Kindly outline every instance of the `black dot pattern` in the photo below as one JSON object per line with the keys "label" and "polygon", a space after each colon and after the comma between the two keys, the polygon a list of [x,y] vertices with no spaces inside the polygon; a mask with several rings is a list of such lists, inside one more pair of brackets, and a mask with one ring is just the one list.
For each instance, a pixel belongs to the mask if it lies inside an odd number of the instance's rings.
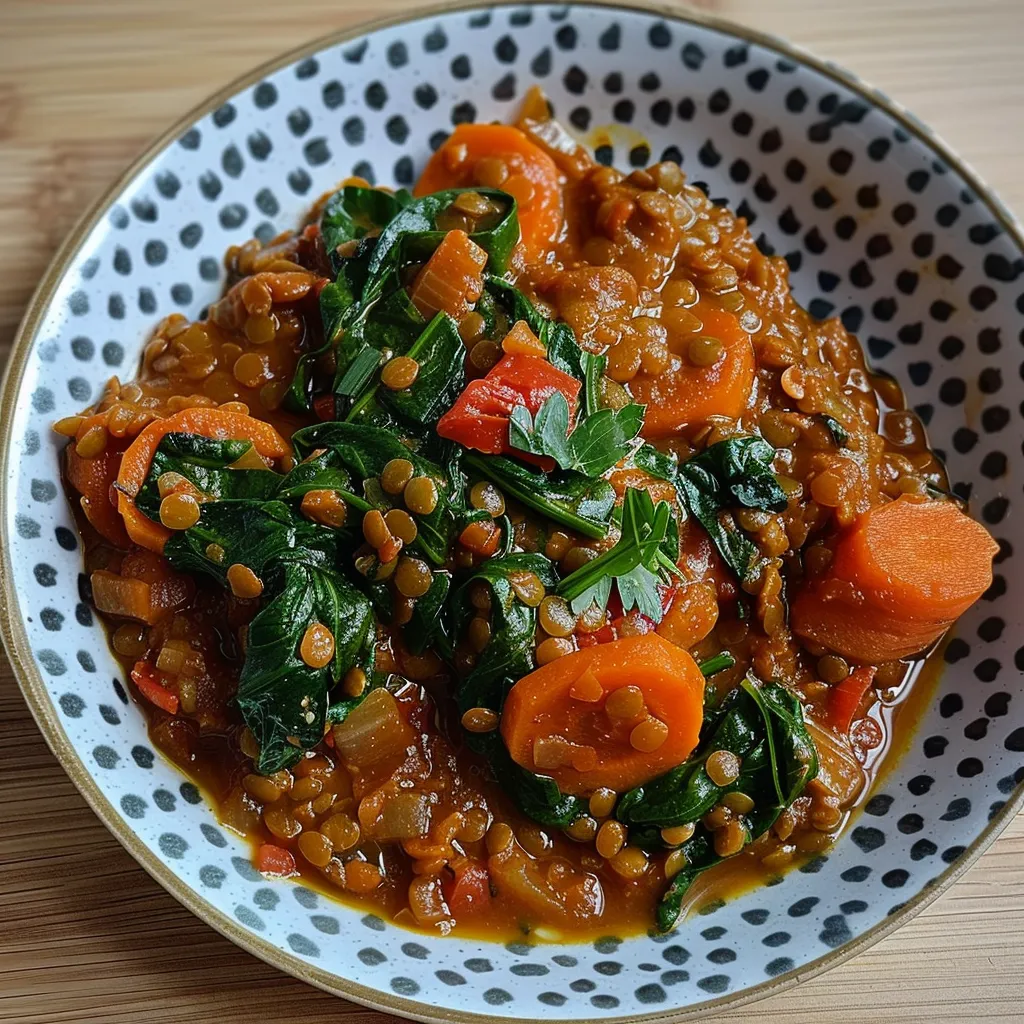
{"label": "black dot pattern", "polygon": [[[423,18],[307,57],[251,85],[177,136],[101,218],[45,316],[28,371],[24,406],[27,423],[14,441],[26,468],[14,483],[13,560],[31,646],[62,724],[107,795],[172,870],[183,871],[239,922],[292,954],[398,995],[444,1007],[456,991],[475,1009],[532,1017],[553,1006],[576,1018],[668,1011],[779,976],[849,942],[905,904],[963,856],[990,817],[1005,812],[1024,776],[1024,654],[1016,553],[1024,544],[1018,523],[1024,327],[1024,258],[1001,213],[920,137],[839,78],[820,73],[768,48],[675,19],[622,10],[514,6]],[[786,258],[796,295],[816,316],[837,316],[860,335],[876,367],[898,377],[948,460],[951,484],[1001,540],[994,584],[946,645],[938,699],[911,748],[836,847],[770,886],[709,910],[668,936],[623,941],[607,936],[582,953],[519,942],[481,952],[449,939],[442,965],[432,940],[414,941],[373,914],[355,915],[298,886],[270,887],[205,811],[200,795],[155,756],[97,630],[78,542],[58,487],[47,431],[50,421],[93,399],[112,372],[129,377],[142,339],[158,318],[179,310],[193,316],[217,295],[224,277],[220,257],[226,246],[293,227],[312,199],[351,172],[383,184],[408,187],[455,125],[472,120],[506,120],[532,82],[541,81],[559,115],[595,143],[598,161],[627,170],[660,159],[676,161],[707,193],[747,216],[763,249]]]}

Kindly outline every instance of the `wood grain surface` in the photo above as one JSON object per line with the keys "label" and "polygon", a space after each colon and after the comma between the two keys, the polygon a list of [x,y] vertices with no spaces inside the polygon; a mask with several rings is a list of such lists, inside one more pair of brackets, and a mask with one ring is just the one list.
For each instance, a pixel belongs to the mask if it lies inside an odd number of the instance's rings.
{"label": "wood grain surface", "polygon": [[[46,747],[0,654],[0,1020],[9,1024],[215,1022],[342,1020],[355,1024],[384,1024],[384,1017],[308,988],[239,950],[192,916],[143,872],[93,816]],[[260,62],[326,32],[382,13],[417,7],[412,0],[0,0],[0,361],[4,360],[24,306],[58,243],[85,207],[153,137],[211,92]],[[908,106],[964,156],[1018,213],[1024,212],[1024,137],[1019,129],[1024,100],[1023,0],[705,0],[697,6],[785,37],[848,67]],[[917,1022],[1020,1021],[1024,987],[1020,926],[1024,916],[1024,818],[1018,818],[972,870],[923,914],[859,958],[781,995],[713,1018],[717,1021],[860,1024],[898,1019]]]}

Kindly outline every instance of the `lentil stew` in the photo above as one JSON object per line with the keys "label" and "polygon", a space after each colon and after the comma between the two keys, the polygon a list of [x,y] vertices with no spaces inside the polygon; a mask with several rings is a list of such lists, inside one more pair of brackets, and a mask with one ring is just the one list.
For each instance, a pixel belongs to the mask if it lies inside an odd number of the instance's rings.
{"label": "lentil stew", "polygon": [[307,881],[408,927],[506,940],[526,933],[546,941],[670,928],[690,907],[771,878],[832,844],[913,722],[930,649],[989,585],[996,544],[947,491],[943,469],[895,380],[874,373],[839,320],[815,321],[790,295],[785,260],[760,253],[742,219],[712,202],[669,161],[627,174],[600,165],[551,118],[544,97],[531,91],[516,126],[461,124],[432,157],[412,195],[349,179],[316,204],[299,230],[227,251],[228,289],[199,322],[168,316],[146,344],[136,381],[112,380],[94,408],[54,424],[66,438],[64,482],[78,509],[93,597],[159,749],[201,785],[226,825],[251,839],[256,870]]}

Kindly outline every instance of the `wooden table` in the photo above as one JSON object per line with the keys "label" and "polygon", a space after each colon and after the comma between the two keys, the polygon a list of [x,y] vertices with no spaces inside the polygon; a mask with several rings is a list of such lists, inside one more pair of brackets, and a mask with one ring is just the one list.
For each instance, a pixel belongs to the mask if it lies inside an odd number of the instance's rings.
{"label": "wooden table", "polygon": [[[0,654],[0,1020],[14,1024],[72,1022],[300,1022],[338,1018],[382,1024],[384,1017],[325,995],[267,967],[194,918],[144,873],[96,820],[43,743]],[[24,304],[59,242],[83,209],[151,139],[206,95],[267,58],[335,28],[417,4],[407,0],[0,0],[0,359],[5,357]],[[1011,207],[1024,214],[1024,140],[1019,129],[1024,97],[1023,0],[704,0],[699,6],[791,39],[854,70],[914,110],[973,164]],[[1017,819],[970,873],[914,921],[855,960],[789,992],[714,1019],[744,1021],[843,1022],[1021,1020],[1024,976],[1020,929],[1024,908],[1024,816]]]}

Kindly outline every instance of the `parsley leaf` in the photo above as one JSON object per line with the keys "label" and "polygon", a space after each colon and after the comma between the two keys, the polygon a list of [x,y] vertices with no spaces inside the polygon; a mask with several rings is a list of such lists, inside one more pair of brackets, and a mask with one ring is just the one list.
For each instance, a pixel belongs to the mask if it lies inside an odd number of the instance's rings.
{"label": "parsley leaf", "polygon": [[518,406],[512,410],[510,421],[510,443],[514,448],[539,456],[549,456],[563,469],[572,469],[586,476],[598,477],[632,452],[635,440],[643,424],[644,406],[630,404],[617,411],[602,409],[581,419],[575,428],[569,433],[570,420],[568,403],[563,393],[555,391],[543,404],[534,418],[525,406]]}
{"label": "parsley leaf", "polygon": [[663,548],[673,540],[669,535],[673,524],[671,506],[665,500],[655,504],[648,491],[629,488],[624,496],[620,539],[614,547],[566,577],[558,586],[558,593],[570,602],[573,611],[579,614],[594,603],[602,610],[608,605],[613,579],[616,583],[624,612],[634,608],[656,623],[662,619],[661,596],[657,587],[667,574],[679,575],[679,569]]}

